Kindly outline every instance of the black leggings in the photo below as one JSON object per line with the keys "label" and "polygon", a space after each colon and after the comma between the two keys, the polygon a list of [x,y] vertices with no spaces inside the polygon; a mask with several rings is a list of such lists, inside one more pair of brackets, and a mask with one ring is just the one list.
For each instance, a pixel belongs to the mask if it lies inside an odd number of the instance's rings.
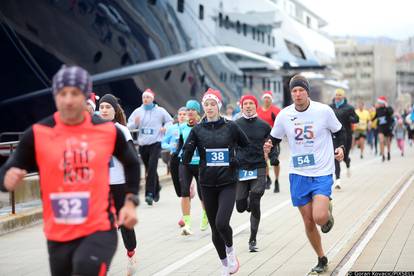
{"label": "black leggings", "polygon": [[[113,197],[117,216],[119,215],[119,211],[123,206],[125,201],[126,191],[126,184],[117,184],[115,185],[110,185],[110,190]],[[123,242],[125,247],[128,251],[132,251],[135,250],[137,242],[136,241],[136,236],[134,230],[135,229],[129,229],[123,226],[118,227],[121,231]]]}
{"label": "black leggings", "polygon": [[53,276],[98,276],[105,275],[117,248],[117,234],[115,229],[107,231],[99,231],[82,238],[66,242],[47,241],[51,274]]}
{"label": "black leggings", "polygon": [[159,194],[160,188],[158,173],[157,174],[158,160],[160,155],[161,149],[161,145],[160,141],[150,145],[139,146],[139,152],[142,160],[145,166],[146,176],[145,194],[146,196],[150,194],[155,197]]}
{"label": "black leggings", "polygon": [[[352,143],[352,132],[350,135],[348,134],[347,133],[344,147],[345,145],[344,157],[343,161],[345,162],[347,168],[350,168],[350,161],[349,154],[351,149]],[[340,166],[340,162],[335,159],[335,173],[336,179],[340,179],[341,170]]]}
{"label": "black leggings", "polygon": [[181,188],[179,178],[179,169],[180,161],[178,156],[174,154],[171,155],[170,164],[170,171],[172,180],[176,194],[179,197],[181,197]]}
{"label": "black leggings", "polygon": [[190,197],[190,190],[193,177],[196,181],[197,191],[200,201],[202,201],[201,188],[199,181],[199,166],[197,165],[188,165],[180,164],[179,167],[179,175],[181,190],[181,196],[184,197]]}
{"label": "black leggings", "polygon": [[212,233],[212,240],[220,259],[226,259],[226,250],[225,246],[230,247],[233,245],[233,234],[232,229],[229,225],[235,202],[236,192],[236,183],[218,187],[201,187],[203,201]]}

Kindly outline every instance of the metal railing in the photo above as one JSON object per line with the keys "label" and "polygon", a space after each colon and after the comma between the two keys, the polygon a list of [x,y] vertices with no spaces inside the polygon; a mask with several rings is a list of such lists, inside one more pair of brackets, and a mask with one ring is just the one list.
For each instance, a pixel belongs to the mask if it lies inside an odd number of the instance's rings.
{"label": "metal railing", "polygon": [[[10,156],[13,152],[13,151],[17,146],[19,142],[20,141],[12,141],[8,142],[1,142],[0,145],[0,150],[1,152],[9,155]],[[16,212],[15,194],[13,190],[12,192],[9,192],[9,200],[12,210],[12,212],[10,212],[14,215]],[[1,133],[0,135],[1,137]]]}

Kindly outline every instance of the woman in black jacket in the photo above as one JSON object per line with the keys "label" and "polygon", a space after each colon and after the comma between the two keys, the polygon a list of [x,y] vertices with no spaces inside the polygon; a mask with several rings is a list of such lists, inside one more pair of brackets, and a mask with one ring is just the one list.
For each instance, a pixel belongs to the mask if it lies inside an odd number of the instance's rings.
{"label": "woman in black jacket", "polygon": [[233,245],[232,229],[229,224],[235,202],[237,177],[238,172],[235,149],[239,146],[244,147],[249,144],[248,138],[245,134],[236,124],[221,117],[219,111],[222,105],[220,92],[210,88],[203,96],[202,103],[205,114],[205,118],[197,125],[192,129],[183,148],[183,164],[189,164],[194,151],[197,149],[200,156],[199,173],[199,179],[205,208],[212,232],[212,240],[223,265],[223,275],[233,274],[237,272],[239,267],[239,263],[236,257]]}

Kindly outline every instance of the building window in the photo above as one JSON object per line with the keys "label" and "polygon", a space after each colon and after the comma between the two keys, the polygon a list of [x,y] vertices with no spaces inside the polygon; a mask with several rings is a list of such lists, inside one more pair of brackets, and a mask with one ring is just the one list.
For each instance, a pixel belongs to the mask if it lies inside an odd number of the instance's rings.
{"label": "building window", "polygon": [[308,28],[311,28],[312,26],[311,22],[311,18],[308,16],[306,16],[306,24]]}
{"label": "building window", "polygon": [[249,88],[252,89],[253,87],[253,77],[251,74],[249,77]]}
{"label": "building window", "polygon": [[183,13],[184,11],[184,0],[177,0],[177,8],[178,12]]}
{"label": "building window", "polygon": [[222,27],[223,25],[223,17],[222,13],[219,13],[219,27]]}
{"label": "building window", "polygon": [[262,43],[265,43],[265,33],[263,32],[261,32],[261,39]]}
{"label": "building window", "polygon": [[254,28],[252,28],[252,36],[253,40],[255,40],[256,34],[256,29]]}
{"label": "building window", "polygon": [[241,26],[243,26],[243,32],[244,36],[247,36],[247,26],[245,23]]}
{"label": "building window", "polygon": [[269,33],[267,37],[268,39],[268,44],[270,47],[271,43],[271,36]]}
{"label": "building window", "polygon": [[241,26],[239,21],[237,21],[236,24],[236,29],[237,33],[240,33],[241,31]]}
{"label": "building window", "polygon": [[199,7],[199,19],[202,20],[204,19],[204,6],[200,4]]}
{"label": "building window", "polygon": [[275,43],[275,38],[276,37],[272,36],[272,46],[275,47],[276,46]]}
{"label": "building window", "polygon": [[225,20],[224,25],[227,30],[230,26],[229,16],[225,16]]}
{"label": "building window", "polygon": [[267,83],[265,78],[263,78],[262,81],[262,89],[265,90],[266,90],[266,85]]}
{"label": "building window", "polygon": [[156,5],[156,0],[148,0],[148,2],[147,0],[148,4],[152,5]]}

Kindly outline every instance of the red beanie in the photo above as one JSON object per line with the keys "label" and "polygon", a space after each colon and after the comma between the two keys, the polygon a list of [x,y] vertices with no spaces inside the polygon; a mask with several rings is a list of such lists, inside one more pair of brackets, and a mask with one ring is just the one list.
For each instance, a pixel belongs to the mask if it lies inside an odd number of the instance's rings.
{"label": "red beanie", "polygon": [[211,88],[209,88],[204,94],[202,100],[202,104],[208,99],[212,99],[216,101],[219,108],[219,110],[222,106],[222,98],[221,94],[219,90],[215,90]]}
{"label": "red beanie", "polygon": [[387,98],[384,96],[380,96],[379,98],[378,96],[377,102],[381,104],[387,105]]}
{"label": "red beanie", "polygon": [[93,110],[96,110],[96,100],[99,100],[99,96],[97,95],[93,92],[91,92],[88,100],[87,101],[88,104],[92,106]]}
{"label": "red beanie", "polygon": [[252,100],[254,103],[257,109],[258,107],[258,103],[257,98],[253,95],[243,95],[240,100],[240,106],[243,107],[243,102],[246,100]]}
{"label": "red beanie", "polygon": [[273,101],[273,98],[272,91],[268,90],[270,91],[264,91],[262,95],[262,99],[264,99],[266,97],[270,97]]}

